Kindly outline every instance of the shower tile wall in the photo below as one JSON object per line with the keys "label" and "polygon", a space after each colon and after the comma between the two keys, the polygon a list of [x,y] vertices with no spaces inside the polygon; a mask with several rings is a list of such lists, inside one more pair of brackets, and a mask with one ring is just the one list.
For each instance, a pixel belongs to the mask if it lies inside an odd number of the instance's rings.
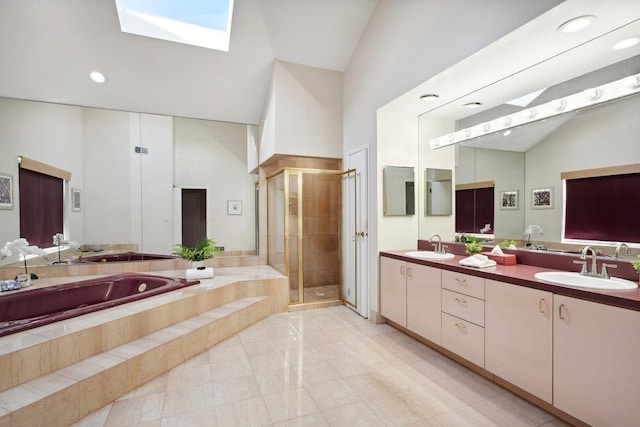
{"label": "shower tile wall", "polygon": [[340,181],[338,175],[316,174],[305,174],[303,184],[303,251],[304,288],[332,285],[338,285],[340,279],[339,226],[340,204]]}

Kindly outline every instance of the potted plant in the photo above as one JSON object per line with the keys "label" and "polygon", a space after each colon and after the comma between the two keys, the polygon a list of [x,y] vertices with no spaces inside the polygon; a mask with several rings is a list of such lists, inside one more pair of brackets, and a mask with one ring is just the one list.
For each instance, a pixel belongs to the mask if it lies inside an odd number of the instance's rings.
{"label": "potted plant", "polygon": [[7,242],[4,247],[0,251],[0,259],[3,259],[12,255],[14,251],[19,253],[23,257],[25,273],[19,275],[14,279],[19,282],[21,287],[27,287],[31,285],[31,280],[37,280],[38,276],[34,273],[29,274],[27,267],[27,255],[35,255],[40,256],[46,259],[47,253],[39,247],[34,245],[29,245],[29,242],[24,238],[20,238],[11,242]]}
{"label": "potted plant", "polygon": [[[631,261],[631,263],[633,267],[636,272],[640,273],[640,261]],[[640,255],[636,255],[638,256],[636,257],[640,259]]]}
{"label": "potted plant", "polygon": [[465,248],[466,252],[470,255],[474,255],[481,252],[483,248],[483,246],[479,244],[476,240],[472,240],[471,242],[467,243],[465,243]]}
{"label": "potted plant", "polygon": [[213,255],[220,252],[219,250],[215,248],[215,240],[206,238],[199,241],[193,249],[182,244],[178,244],[172,249],[171,254],[190,261],[191,263],[191,268],[201,270],[205,269],[203,262],[205,259],[209,259],[213,257]]}

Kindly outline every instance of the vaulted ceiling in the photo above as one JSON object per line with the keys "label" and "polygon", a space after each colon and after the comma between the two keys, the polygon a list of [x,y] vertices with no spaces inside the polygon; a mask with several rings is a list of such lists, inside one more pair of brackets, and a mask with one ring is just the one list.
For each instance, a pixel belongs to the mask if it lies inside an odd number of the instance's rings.
{"label": "vaulted ceiling", "polygon": [[[257,124],[266,95],[274,58],[321,68],[343,71],[376,5],[377,0],[235,0],[230,48],[229,53],[128,34],[121,32],[114,0],[3,0],[0,4],[0,51],[3,57],[0,72],[0,96],[135,111]],[[97,85],[88,78],[88,72],[98,70],[107,75],[107,84]]]}

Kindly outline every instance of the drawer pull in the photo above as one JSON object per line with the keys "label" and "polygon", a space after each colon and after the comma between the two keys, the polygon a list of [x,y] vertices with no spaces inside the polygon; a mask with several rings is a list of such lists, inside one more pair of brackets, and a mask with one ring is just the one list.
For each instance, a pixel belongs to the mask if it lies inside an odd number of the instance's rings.
{"label": "drawer pull", "polygon": [[409,267],[407,269],[407,275],[408,277],[412,277],[412,269],[413,268]]}
{"label": "drawer pull", "polygon": [[468,285],[466,279],[455,278],[455,280],[458,284],[462,286],[466,286]]}
{"label": "drawer pull", "polygon": [[400,274],[404,276],[405,275],[405,271],[406,269],[404,265],[400,266]]}
{"label": "drawer pull", "polygon": [[463,299],[457,298],[455,298],[455,301],[459,303],[461,305],[465,306],[467,305],[467,301]]}
{"label": "drawer pull", "polygon": [[545,310],[543,306],[543,303],[545,307],[546,306],[546,302],[544,298],[541,298],[539,302],[539,311],[541,314],[545,314]]}
{"label": "drawer pull", "polygon": [[567,320],[566,319],[563,315],[563,307],[566,311],[566,306],[563,304],[562,303],[559,307],[559,318],[563,320]]}
{"label": "drawer pull", "polygon": [[458,329],[461,332],[466,333],[467,331],[467,329],[465,325],[457,323],[455,323],[455,325]]}

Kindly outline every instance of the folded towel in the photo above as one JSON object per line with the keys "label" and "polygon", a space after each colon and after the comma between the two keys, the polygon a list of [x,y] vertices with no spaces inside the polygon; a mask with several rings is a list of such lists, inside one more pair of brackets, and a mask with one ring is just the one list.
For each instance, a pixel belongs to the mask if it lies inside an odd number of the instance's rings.
{"label": "folded towel", "polygon": [[199,269],[187,269],[186,272],[186,279],[189,280],[209,278],[213,278],[214,277],[214,273],[213,268],[209,267],[206,268],[201,270]]}
{"label": "folded towel", "polygon": [[488,258],[487,256],[479,254],[475,254],[475,255],[465,258],[459,261],[460,266],[461,265],[479,268],[483,268],[493,266],[497,264],[496,262]]}

